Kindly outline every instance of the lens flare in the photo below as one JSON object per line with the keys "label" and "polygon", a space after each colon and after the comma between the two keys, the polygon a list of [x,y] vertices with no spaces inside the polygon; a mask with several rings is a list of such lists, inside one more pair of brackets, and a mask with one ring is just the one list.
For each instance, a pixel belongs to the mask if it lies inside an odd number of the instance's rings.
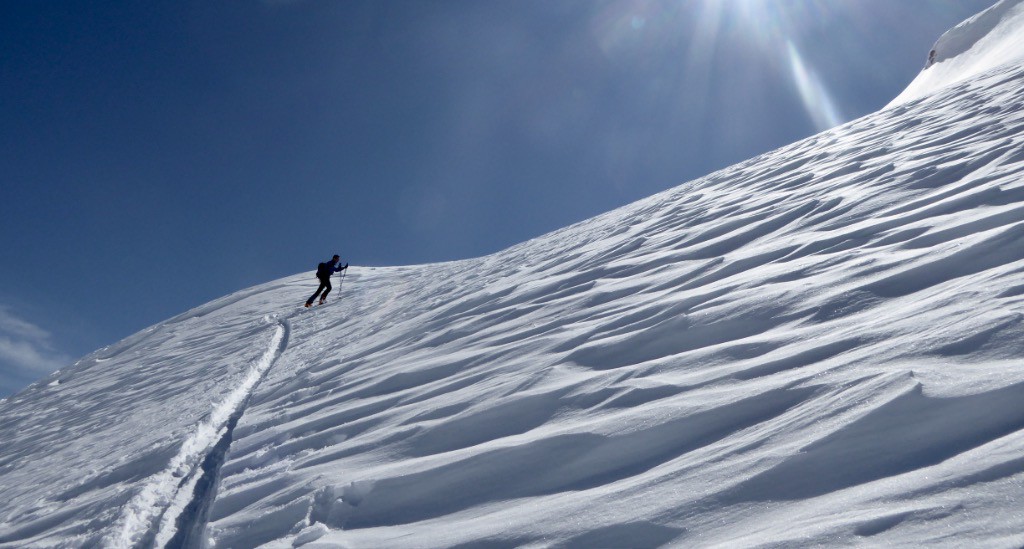
{"label": "lens flare", "polygon": [[844,118],[831,93],[814,68],[809,64],[793,39],[793,29],[826,16],[827,4],[811,0],[800,2],[757,0],[744,0],[733,4],[737,23],[745,26],[756,45],[782,67],[787,67],[793,84],[811,120],[820,131],[842,124]]}
{"label": "lens flare", "polygon": [[837,126],[843,122],[843,117],[839,112],[829,92],[815,72],[806,65],[798,49],[791,41],[786,39],[786,53],[792,78],[810,118],[819,130],[824,130]]}

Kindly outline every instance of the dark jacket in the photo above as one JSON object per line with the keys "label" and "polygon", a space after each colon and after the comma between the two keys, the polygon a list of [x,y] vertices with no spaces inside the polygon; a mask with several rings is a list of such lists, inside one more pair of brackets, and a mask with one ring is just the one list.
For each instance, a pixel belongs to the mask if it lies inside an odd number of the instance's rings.
{"label": "dark jacket", "polygon": [[318,264],[316,275],[317,278],[322,279],[328,279],[335,273],[344,270],[349,265],[340,266],[336,265],[331,262],[323,262]]}

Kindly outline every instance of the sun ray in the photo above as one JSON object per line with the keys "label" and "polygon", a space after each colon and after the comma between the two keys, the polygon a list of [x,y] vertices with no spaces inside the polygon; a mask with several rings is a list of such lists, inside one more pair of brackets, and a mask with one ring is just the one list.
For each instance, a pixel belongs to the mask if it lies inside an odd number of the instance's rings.
{"label": "sun ray", "polygon": [[767,60],[787,69],[793,86],[816,129],[823,130],[834,127],[844,122],[844,117],[828,87],[802,53],[795,39],[795,31],[799,26],[826,16],[827,5],[809,0],[805,2],[762,0],[739,0],[733,4],[714,0],[715,4],[729,4],[734,11],[732,15],[738,25],[743,25],[746,34],[751,37],[752,43],[768,56]]}
{"label": "sun ray", "polygon": [[806,110],[812,121],[819,130],[824,130],[837,126],[843,122],[843,118],[836,106],[828,90],[814,70],[808,67],[798,49],[791,41],[786,39],[786,54],[790,70],[791,76]]}

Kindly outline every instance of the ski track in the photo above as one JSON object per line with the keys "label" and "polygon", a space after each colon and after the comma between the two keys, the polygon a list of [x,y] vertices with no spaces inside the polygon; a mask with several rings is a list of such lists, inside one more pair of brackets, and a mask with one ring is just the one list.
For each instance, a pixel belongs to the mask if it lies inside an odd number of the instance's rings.
{"label": "ski track", "polygon": [[[167,468],[145,482],[141,489],[127,504],[114,534],[105,539],[103,545],[111,547],[165,546],[176,538],[182,513],[191,505],[202,507],[202,502],[193,502],[193,491],[204,475],[215,475],[219,468],[219,462],[203,466],[210,454],[218,448],[221,441],[230,441],[235,424],[244,412],[248,400],[263,378],[287,347],[291,321],[285,319],[277,324],[267,350],[249,369],[248,375],[226,398],[214,406],[208,418],[197,426],[192,434],[185,440]],[[183,522],[185,529],[202,529],[201,525],[191,524],[192,517]],[[204,496],[212,497],[215,492],[209,491]],[[206,479],[212,484],[216,479]],[[180,542],[178,546],[189,546]]]}

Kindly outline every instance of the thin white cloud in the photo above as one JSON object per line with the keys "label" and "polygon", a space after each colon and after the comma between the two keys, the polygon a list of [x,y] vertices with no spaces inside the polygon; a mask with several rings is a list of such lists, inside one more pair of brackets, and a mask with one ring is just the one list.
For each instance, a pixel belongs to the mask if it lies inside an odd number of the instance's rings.
{"label": "thin white cloud", "polygon": [[38,341],[47,340],[51,337],[47,331],[29,322],[23,320],[14,315],[8,307],[0,306],[0,334],[7,334]]}
{"label": "thin white cloud", "polygon": [[52,334],[46,330],[17,316],[9,307],[0,305],[0,396],[12,393],[71,362],[71,357],[56,350],[52,342]]}

